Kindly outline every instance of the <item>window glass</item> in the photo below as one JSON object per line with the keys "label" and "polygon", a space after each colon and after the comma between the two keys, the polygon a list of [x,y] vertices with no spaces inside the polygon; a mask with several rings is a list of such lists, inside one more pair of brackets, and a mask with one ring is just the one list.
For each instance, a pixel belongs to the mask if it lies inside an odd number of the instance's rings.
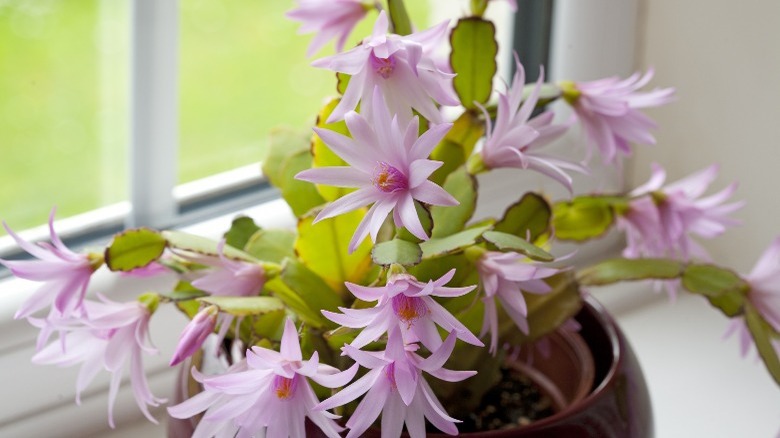
{"label": "window glass", "polygon": [[127,2],[120,0],[2,0],[0,4],[0,217],[16,230],[31,227],[45,221],[52,206],[58,206],[58,217],[69,216],[126,199],[127,90],[129,16]]}
{"label": "window glass", "polygon": [[[179,183],[186,182],[259,161],[264,157],[269,132],[275,127],[282,126],[304,129],[312,125],[325,98],[335,94],[335,76],[331,72],[309,66],[313,59],[333,54],[331,43],[312,58],[304,56],[313,34],[301,35],[296,33],[299,24],[285,18],[284,13],[295,7],[293,0],[258,1],[254,0],[181,0],[180,112]],[[410,15],[418,26],[427,26],[428,1],[408,2]],[[370,32],[377,13],[370,13],[353,33],[345,48],[352,47]]]}

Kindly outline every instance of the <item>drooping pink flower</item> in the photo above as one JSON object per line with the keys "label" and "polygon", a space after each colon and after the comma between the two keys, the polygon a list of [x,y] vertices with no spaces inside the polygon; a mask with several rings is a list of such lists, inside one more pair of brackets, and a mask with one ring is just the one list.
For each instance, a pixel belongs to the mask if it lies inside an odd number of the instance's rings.
{"label": "drooping pink flower", "polygon": [[[761,316],[776,332],[780,332],[780,237],[776,237],[758,260],[750,273],[746,278],[750,286],[747,298]],[[746,356],[754,345],[753,340],[744,317],[740,316],[733,318],[724,336],[737,335],[742,356]],[[780,355],[780,339],[772,339],[771,341],[778,355]]]}
{"label": "drooping pink flower", "polygon": [[441,115],[435,103],[452,106],[460,104],[451,85],[452,75],[437,68],[431,54],[446,36],[448,22],[444,22],[427,30],[403,36],[388,33],[388,18],[383,10],[379,15],[371,36],[366,38],[360,45],[350,51],[317,60],[311,65],[350,75],[350,80],[341,100],[328,118],[328,123],[340,120],[360,102],[362,113],[367,116],[375,107],[372,102],[375,86],[379,88],[391,113],[396,114],[403,125],[407,124],[412,117],[412,109],[416,110],[424,117],[434,123],[442,123]]}
{"label": "drooping pink flower", "polygon": [[251,296],[259,294],[265,284],[266,278],[263,267],[259,264],[227,258],[224,253],[225,240],[223,239],[217,246],[218,257],[209,256],[180,254],[184,257],[195,262],[209,266],[213,268],[191,283],[196,288],[217,296]]}
{"label": "drooping pink flower", "polygon": [[32,359],[32,363],[53,365],[64,367],[81,364],[81,368],[76,382],[77,396],[77,403],[80,403],[80,394],[91,382],[102,369],[112,374],[109,390],[108,419],[109,424],[113,429],[113,407],[121,381],[125,364],[129,364],[131,388],[138,407],[147,419],[156,424],[157,422],[149,411],[148,406],[155,407],[166,401],[151,394],[143,368],[142,353],[156,354],[157,350],[149,344],[148,331],[151,310],[147,305],[140,302],[117,303],[101,297],[101,302],[85,300],[83,304],[88,317],[70,317],[54,321],[50,319],[46,321],[30,318],[31,323],[40,327],[51,323],[63,339],[55,341],[39,351]]}
{"label": "drooping pink flower", "polygon": [[3,223],[6,230],[21,248],[39,260],[24,260],[20,261],[0,259],[0,264],[5,265],[16,277],[44,283],[30,298],[25,301],[15,315],[15,319],[25,318],[40,310],[53,304],[52,317],[66,318],[82,310],[82,305],[92,273],[103,263],[101,258],[93,258],[86,254],[78,254],[67,248],[55,232],[53,225],[55,210],[53,208],[49,218],[49,228],[51,243],[42,243],[34,244],[24,240]]}
{"label": "drooping pink flower", "polygon": [[634,198],[630,202],[628,211],[618,219],[618,226],[625,231],[627,238],[627,246],[623,254],[628,258],[644,257],[672,257],[687,261],[693,257],[708,259],[706,251],[692,239],[692,234],[707,239],[721,235],[728,226],[735,225],[739,222],[727,216],[743,206],[744,202],[723,203],[736,191],[736,182],[717,193],[706,197],[701,197],[717,175],[718,167],[714,165],[671,184],[663,186],[666,176],[665,170],[654,162],[650,180],[630,193]]}
{"label": "drooping pink flower", "polygon": [[449,332],[454,331],[459,339],[472,345],[483,346],[484,344],[440,304],[431,297],[456,297],[461,296],[473,290],[475,286],[453,288],[444,286],[452,279],[455,273],[454,268],[439,279],[425,283],[419,281],[409,274],[398,274],[389,276],[386,287],[370,287],[349,283],[345,283],[350,292],[358,298],[367,302],[377,301],[376,307],[364,309],[339,308],[343,314],[326,311],[321,312],[331,321],[346,327],[363,329],[350,345],[359,349],[397,327],[401,330],[405,343],[420,342],[431,351],[438,349],[442,344],[436,325]]}
{"label": "drooping pink flower", "polygon": [[490,353],[496,354],[498,346],[498,317],[496,301],[500,302],[502,307],[520,329],[527,334],[529,330],[527,319],[527,307],[523,293],[545,294],[552,290],[550,286],[542,280],[558,273],[558,269],[542,267],[532,263],[528,258],[520,254],[509,252],[505,253],[488,251],[481,256],[476,265],[484,293],[482,300],[485,306],[485,310],[480,337],[490,332]]}
{"label": "drooping pink flower", "polygon": [[334,186],[359,188],[326,206],[316,217],[316,222],[372,204],[366,215],[357,228],[349,245],[351,253],[369,233],[373,241],[386,217],[392,211],[395,224],[406,228],[419,239],[429,239],[415,210],[414,200],[434,205],[451,206],[459,202],[443,189],[427,178],[444,163],[427,159],[430,153],[450,128],[451,124],[434,125],[418,138],[418,120],[415,116],[408,125],[401,126],[397,117],[391,117],[377,87],[374,91],[374,111],[372,117],[368,118],[353,111],[347,114],[346,123],[353,138],[347,137],[330,130],[314,128],[316,132],[333,151],[350,165],[307,169],[297,174],[295,179]]}
{"label": "drooping pink flower", "polygon": [[362,377],[333,396],[320,403],[315,409],[329,409],[346,404],[366,394],[345,425],[350,429],[347,438],[360,437],[382,412],[381,428],[383,437],[400,437],[404,424],[411,438],[426,437],[425,418],[441,431],[451,435],[459,433],[454,423],[461,422],[449,416],[422,375],[422,371],[442,380],[453,382],[458,382],[475,375],[476,371],[453,371],[442,367],[452,353],[457,335],[454,331],[449,334],[444,343],[428,357],[424,359],[415,353],[417,345],[404,345],[400,331],[396,327],[389,335],[386,351],[382,352],[365,352],[348,345],[344,346],[344,352],[362,366],[370,370]]}
{"label": "drooping pink flower", "polygon": [[590,142],[599,149],[605,163],[616,163],[621,155],[628,157],[631,153],[630,142],[645,144],[654,144],[655,140],[650,131],[656,127],[655,122],[641,112],[641,108],[654,107],[666,104],[673,100],[674,88],[655,89],[649,92],[639,92],[652,78],[654,70],[649,70],[643,75],[636,73],[622,81],[618,76],[587,82],[565,82],[561,84],[565,99],[572,105],[575,112],[581,121]]}
{"label": "drooping pink flower", "polygon": [[480,152],[483,162],[487,168],[496,168],[509,167],[534,170],[547,176],[562,184],[571,192],[572,188],[572,179],[566,171],[586,172],[585,167],[538,152],[538,150],[565,133],[571,124],[553,125],[554,112],[546,111],[529,120],[537,104],[540,88],[544,80],[543,70],[531,94],[523,102],[523,92],[525,81],[524,68],[516,57],[516,70],[511,87],[504,93],[499,93],[498,109],[495,124],[491,124],[487,111],[483,109],[488,126],[485,141]]}
{"label": "drooping pink flower", "polygon": [[368,10],[372,9],[373,5],[362,0],[297,0],[298,8],[288,12],[286,16],[293,20],[301,22],[299,33],[316,33],[307,51],[307,56],[311,56],[324,46],[329,40],[336,38],[336,50],[341,53],[347,38],[354,28],[365,16]]}
{"label": "drooping pink flower", "polygon": [[765,251],[759,259],[753,269],[747,277],[747,279],[751,287],[748,298],[753,305],[765,320],[773,327],[775,331],[780,332],[780,237],[777,237]]}
{"label": "drooping pink flower", "polygon": [[343,373],[328,365],[320,364],[317,351],[309,360],[303,361],[296,327],[289,318],[285,325],[279,352],[259,347],[253,347],[246,352],[246,359],[233,366],[224,374],[213,376],[204,376],[193,368],[193,377],[203,385],[203,391],[182,403],[168,408],[169,414],[176,418],[188,418],[206,411],[192,437],[232,436],[254,436],[264,433],[268,437],[305,437],[304,424],[306,416],[329,437],[336,438],[343,429],[333,419],[338,417],[325,411],[312,409],[319,402],[307,379],[311,379],[321,385],[330,388],[340,387],[352,380],[358,368],[357,363]]}
{"label": "drooping pink flower", "polygon": [[200,349],[207,337],[212,334],[217,324],[218,310],[215,306],[207,306],[200,310],[185,327],[180,337],[179,341],[169,364],[169,366],[174,366],[180,363]]}

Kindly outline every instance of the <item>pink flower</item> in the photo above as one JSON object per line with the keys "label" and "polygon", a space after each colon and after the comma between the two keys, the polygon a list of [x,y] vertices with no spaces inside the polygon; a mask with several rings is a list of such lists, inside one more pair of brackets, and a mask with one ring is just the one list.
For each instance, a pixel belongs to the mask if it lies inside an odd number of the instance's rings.
{"label": "pink flower", "polygon": [[777,237],[762,255],[747,278],[751,288],[748,298],[753,305],[765,320],[773,327],[775,331],[780,332],[780,237]]}
{"label": "pink flower", "polygon": [[533,91],[522,104],[525,79],[523,66],[516,57],[516,72],[513,79],[512,85],[506,93],[499,93],[498,109],[495,124],[491,124],[487,111],[483,109],[488,124],[486,138],[481,151],[482,162],[489,168],[511,167],[534,170],[550,177],[562,184],[571,192],[572,188],[572,179],[565,171],[572,170],[580,172],[587,172],[582,166],[537,152],[537,150],[559,137],[568,129],[569,125],[552,125],[554,114],[551,110],[529,119],[537,104],[539,91],[544,79],[543,70]]}
{"label": "pink flower", "polygon": [[414,200],[434,205],[452,206],[459,203],[448,193],[427,178],[444,163],[427,159],[432,150],[450,128],[450,124],[435,125],[418,138],[418,121],[417,116],[402,129],[397,117],[390,117],[378,88],[374,92],[374,110],[372,119],[352,111],[346,115],[346,122],[353,139],[329,130],[314,128],[316,132],[333,151],[348,163],[349,167],[336,166],[308,169],[297,174],[295,179],[334,186],[359,188],[326,206],[317,216],[315,222],[357,209],[368,204],[373,204],[357,228],[349,245],[349,252],[353,251],[369,233],[373,242],[387,215],[392,211],[395,224],[406,228],[419,239],[428,239],[415,209]]}
{"label": "pink flower", "polygon": [[287,13],[286,16],[291,19],[302,23],[298,33],[304,33],[317,32],[307,51],[307,56],[311,56],[324,46],[331,39],[336,37],[336,51],[341,52],[347,38],[358,22],[364,18],[368,10],[374,7],[360,0],[297,0],[298,8]]}
{"label": "pink flower", "polygon": [[496,355],[498,344],[498,316],[496,302],[498,300],[507,314],[526,335],[529,331],[527,319],[527,308],[523,293],[545,294],[551,290],[550,286],[541,279],[558,274],[558,269],[541,267],[531,263],[527,257],[513,252],[485,252],[478,261],[476,265],[484,293],[483,301],[485,306],[485,312],[480,337],[489,332],[491,337],[490,352]]}
{"label": "pink flower", "polygon": [[644,76],[637,73],[622,81],[618,76],[587,82],[565,82],[561,84],[565,99],[572,105],[575,112],[582,122],[590,142],[600,149],[604,163],[617,163],[619,153],[627,156],[631,154],[629,143],[655,144],[655,140],[649,131],[655,128],[657,124],[638,110],[642,108],[654,107],[666,104],[673,100],[674,88],[656,89],[650,92],[641,92],[637,91],[648,83],[654,74],[650,69]]}
{"label": "pink flower", "polygon": [[[776,332],[780,332],[780,237],[777,237],[770,245],[761,256],[746,279],[751,286],[747,298],[761,316]],[[733,318],[725,336],[726,337],[736,334],[738,338],[742,355],[746,357],[754,343],[744,317]],[[772,339],[772,343],[779,356],[780,354],[780,339]]]}
{"label": "pink flower", "polygon": [[77,403],[80,403],[80,394],[91,382],[102,369],[112,373],[109,391],[108,417],[110,426],[114,428],[113,415],[113,407],[122,377],[125,364],[129,362],[131,387],[139,408],[149,421],[157,423],[148,410],[148,406],[155,407],[166,401],[151,394],[144,371],[142,361],[142,352],[156,354],[157,350],[148,344],[148,329],[151,312],[148,306],[140,302],[117,303],[101,297],[103,302],[83,301],[88,318],[67,318],[54,321],[42,321],[31,317],[30,322],[40,327],[47,324],[53,324],[63,338],[50,344],[38,352],[32,359],[32,363],[56,365],[62,367],[82,364],[76,384],[77,390]]}
{"label": "pink flower", "polygon": [[446,35],[448,21],[427,30],[406,36],[388,35],[388,18],[383,10],[377,19],[372,35],[363,40],[362,44],[349,51],[315,61],[312,65],[347,74],[351,77],[343,97],[328,119],[328,123],[340,120],[361,101],[361,111],[365,116],[376,107],[372,103],[375,87],[379,87],[391,113],[396,114],[404,125],[412,119],[412,109],[416,110],[424,117],[434,123],[442,123],[441,116],[434,102],[444,105],[458,105],[459,101],[451,85],[452,75],[437,68],[430,54]]}
{"label": "pink flower", "polygon": [[208,256],[196,256],[182,255],[186,258],[198,263],[204,264],[215,268],[196,280],[192,281],[192,285],[197,288],[213,295],[224,296],[251,296],[259,294],[265,283],[265,273],[261,265],[228,258],[224,253],[225,240],[223,239],[217,246],[218,257]]}
{"label": "pink flower", "polygon": [[696,257],[708,259],[707,252],[692,239],[691,235],[696,235],[707,239],[715,237],[723,233],[727,227],[739,223],[727,216],[742,207],[745,202],[724,203],[736,189],[736,184],[732,184],[716,194],[705,197],[701,197],[717,175],[718,167],[714,165],[676,182],[663,186],[666,176],[664,169],[653,163],[651,180],[629,193],[636,198],[631,200],[628,211],[618,219],[618,226],[626,232],[627,246],[623,256],[634,258],[642,256],[651,257],[673,257],[686,260]]}
{"label": "pink flower", "polygon": [[344,314],[339,314],[327,311],[321,311],[331,321],[346,327],[363,329],[350,345],[359,349],[399,326],[402,333],[404,341],[408,343],[420,342],[431,351],[438,349],[442,342],[435,325],[438,325],[448,332],[454,331],[459,339],[473,345],[481,346],[485,345],[440,304],[431,297],[454,297],[461,296],[473,290],[474,286],[456,288],[444,287],[453,277],[455,273],[454,268],[437,280],[423,283],[408,274],[391,275],[385,287],[370,287],[349,283],[345,283],[350,292],[359,299],[368,302],[378,301],[375,307],[366,309],[339,308]]}
{"label": "pink flower", "polygon": [[38,311],[53,304],[51,316],[66,318],[81,311],[84,298],[92,274],[102,263],[102,259],[93,258],[88,255],[74,253],[66,247],[55,232],[53,226],[55,209],[52,209],[49,219],[49,227],[51,243],[43,243],[33,244],[22,239],[3,222],[5,229],[21,248],[39,260],[12,261],[0,259],[0,263],[7,267],[16,277],[44,283],[29,299],[25,301],[15,315],[15,319],[25,318]]}
{"label": "pink flower", "polygon": [[177,405],[168,408],[169,414],[176,418],[188,418],[206,411],[192,437],[233,436],[254,436],[264,433],[268,437],[305,437],[304,424],[306,416],[329,437],[337,438],[343,429],[332,420],[338,416],[313,408],[319,402],[307,379],[329,388],[343,386],[353,378],[358,368],[357,363],[343,373],[328,365],[320,364],[317,351],[308,361],[303,361],[297,331],[293,322],[288,319],[282,336],[280,352],[258,347],[247,350],[246,359],[231,367],[224,375],[204,376],[193,368],[193,377],[203,385],[204,391]]}
{"label": "pink flower", "polygon": [[180,363],[200,349],[206,339],[214,330],[217,323],[218,311],[216,306],[208,306],[199,311],[185,327],[181,335],[175,351],[171,360],[168,366],[174,366]]}
{"label": "pink flower", "polygon": [[449,416],[422,375],[424,371],[439,379],[451,382],[460,381],[475,375],[476,371],[454,371],[442,368],[451,354],[455,344],[456,332],[451,332],[442,345],[427,358],[423,359],[415,353],[416,345],[404,345],[399,330],[395,329],[389,336],[386,351],[377,353],[363,351],[348,345],[344,347],[344,352],[362,366],[370,370],[362,377],[333,396],[319,404],[315,409],[329,409],[346,404],[366,394],[346,424],[350,429],[347,438],[358,437],[382,414],[381,428],[383,437],[400,437],[405,422],[408,433],[412,438],[425,437],[425,418],[440,430],[453,436],[458,433],[455,423],[460,422]]}

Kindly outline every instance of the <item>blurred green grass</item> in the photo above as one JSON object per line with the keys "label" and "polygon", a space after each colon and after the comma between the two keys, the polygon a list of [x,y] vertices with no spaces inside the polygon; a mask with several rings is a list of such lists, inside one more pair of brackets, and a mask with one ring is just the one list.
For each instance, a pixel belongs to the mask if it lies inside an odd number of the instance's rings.
{"label": "blurred green grass", "polygon": [[[52,206],[58,206],[58,219],[126,199],[128,125],[129,9],[128,0],[6,0],[0,3],[0,200],[0,217],[16,230],[44,223]],[[335,94],[334,74],[308,66],[312,60],[304,56],[312,35],[296,35],[297,24],[284,18],[284,13],[295,6],[291,0],[180,0],[179,116],[180,132],[178,179],[182,183],[262,160],[269,132],[280,124],[304,129],[314,123],[316,113],[327,97]],[[410,12],[416,23],[427,23],[427,1],[411,1]],[[348,48],[370,32],[376,14],[371,14],[355,31]],[[331,44],[315,56],[333,54]]]}

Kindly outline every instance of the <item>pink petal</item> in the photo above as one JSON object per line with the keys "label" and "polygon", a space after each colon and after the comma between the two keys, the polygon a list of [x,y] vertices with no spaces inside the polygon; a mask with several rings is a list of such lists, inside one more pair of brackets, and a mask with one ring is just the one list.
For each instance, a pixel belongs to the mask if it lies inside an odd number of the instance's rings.
{"label": "pink petal", "polygon": [[376,201],[378,190],[372,187],[364,187],[341,197],[323,208],[317,216],[314,222],[315,223],[328,218],[352,211]]}
{"label": "pink petal", "polygon": [[419,364],[419,368],[425,371],[440,369],[449,358],[455,346],[456,336],[453,330],[447,337],[441,346],[433,352],[430,356],[426,358]]}
{"label": "pink petal", "polygon": [[397,226],[403,226],[416,237],[423,240],[428,240],[428,236],[423,228],[415,207],[413,199],[411,195],[407,195],[401,197],[397,206],[396,207],[396,211],[400,217],[401,223],[396,223]]}
{"label": "pink petal", "polygon": [[345,285],[350,292],[357,298],[363,301],[370,302],[376,301],[385,295],[385,287],[377,287],[363,286],[355,283],[345,282]]}
{"label": "pink petal", "polygon": [[280,352],[282,357],[287,360],[294,361],[302,361],[302,356],[297,329],[292,320],[288,318],[286,322],[281,342]]}
{"label": "pink petal", "polygon": [[314,407],[314,410],[326,410],[347,404],[361,396],[371,389],[382,385],[381,383],[377,384],[378,379],[382,378],[383,368],[379,368],[370,371],[356,381]]}
{"label": "pink petal", "polygon": [[368,81],[366,71],[362,71],[359,73],[352,75],[345,91],[336,107],[335,107],[326,121],[328,123],[333,123],[343,119],[346,113],[355,109],[361,98],[363,86]]}
{"label": "pink petal", "polygon": [[444,123],[430,126],[414,143],[410,151],[410,159],[415,160],[426,158],[428,158],[433,150],[447,134],[453,125],[450,123]]}
{"label": "pink petal", "polygon": [[366,155],[363,147],[353,139],[325,128],[312,128],[316,133],[330,148],[334,152],[351,166],[368,173],[371,172],[376,162],[370,157]]}
{"label": "pink petal", "polygon": [[381,427],[382,433],[389,437],[397,437],[401,436],[404,422],[406,407],[400,397],[396,394],[392,394],[385,399],[384,406],[382,413]]}
{"label": "pink petal", "polygon": [[429,180],[424,181],[418,186],[411,189],[412,197],[422,202],[433,205],[444,206],[452,206],[459,205],[458,201],[442,188]]}
{"label": "pink petal", "polygon": [[335,388],[344,386],[352,380],[356,374],[360,366],[356,363],[346,370],[332,374],[317,373],[309,376],[312,380],[319,384],[328,388]]}
{"label": "pink petal", "polygon": [[[374,422],[381,412],[385,402],[390,394],[390,387],[387,381],[380,378],[372,385],[363,399],[347,423],[350,430],[346,438],[359,437]],[[382,371],[380,370],[373,370],[369,374],[375,371]]]}
{"label": "pink petal", "polygon": [[431,174],[443,165],[444,163],[440,161],[435,161],[424,159],[419,159],[412,162],[409,167],[409,179],[408,184],[411,189],[417,187],[429,178]]}

